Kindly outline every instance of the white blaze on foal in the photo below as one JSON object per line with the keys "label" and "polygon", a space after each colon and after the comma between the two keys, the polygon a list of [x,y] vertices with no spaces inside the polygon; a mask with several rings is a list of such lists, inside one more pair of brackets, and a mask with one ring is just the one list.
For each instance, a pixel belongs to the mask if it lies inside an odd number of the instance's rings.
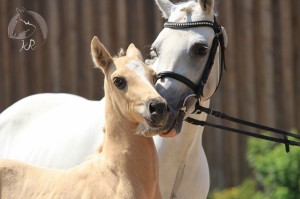
{"label": "white blaze on foal", "polygon": [[[140,67],[139,66],[140,63],[135,60],[134,60],[132,61],[131,61],[127,64],[126,65],[129,69],[134,71],[136,72],[138,76],[140,76],[143,81],[147,84],[150,84],[149,80],[145,77],[145,72],[146,72],[144,68]],[[153,81],[156,79],[154,78],[153,78]],[[151,83],[155,83],[153,82],[151,82]],[[153,89],[155,89],[154,86]]]}

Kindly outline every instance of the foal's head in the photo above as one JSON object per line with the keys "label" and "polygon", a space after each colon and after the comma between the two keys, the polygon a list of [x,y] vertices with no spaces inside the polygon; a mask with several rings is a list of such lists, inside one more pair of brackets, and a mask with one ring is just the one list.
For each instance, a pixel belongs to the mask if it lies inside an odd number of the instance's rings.
{"label": "foal's head", "polygon": [[[110,100],[114,110],[125,118],[132,124],[136,124],[138,129],[137,133],[146,136],[152,136],[163,132],[160,130],[165,128],[164,127],[169,116],[169,109],[166,101],[155,91],[154,84],[156,75],[154,71],[143,63],[143,59],[139,50],[132,44],[129,46],[125,55],[114,58],[112,57],[97,37],[94,37],[91,43],[91,50],[94,63],[101,68],[105,76],[105,90],[106,100]],[[110,114],[115,114],[115,112]]]}

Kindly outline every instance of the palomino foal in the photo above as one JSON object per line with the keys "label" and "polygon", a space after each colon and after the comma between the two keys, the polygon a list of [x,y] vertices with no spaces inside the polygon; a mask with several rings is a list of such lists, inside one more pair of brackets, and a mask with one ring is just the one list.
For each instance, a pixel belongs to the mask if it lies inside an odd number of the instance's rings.
{"label": "palomino foal", "polygon": [[91,48],[93,60],[96,66],[100,67],[105,75],[104,89],[106,98],[105,99],[105,139],[103,145],[102,152],[98,154],[76,167],[65,171],[53,170],[36,167],[19,162],[10,160],[4,160],[0,161],[0,198],[105,198],[140,199],[147,198],[156,199],[161,198],[158,182],[158,168],[157,155],[152,136],[159,134],[162,126],[165,124],[169,116],[169,112],[167,104],[163,98],[157,93],[153,86],[153,83],[155,75],[154,71],[142,63],[140,53],[133,44],[129,46],[125,56],[112,58],[105,48],[100,42],[97,37],[94,37],[91,44]]}

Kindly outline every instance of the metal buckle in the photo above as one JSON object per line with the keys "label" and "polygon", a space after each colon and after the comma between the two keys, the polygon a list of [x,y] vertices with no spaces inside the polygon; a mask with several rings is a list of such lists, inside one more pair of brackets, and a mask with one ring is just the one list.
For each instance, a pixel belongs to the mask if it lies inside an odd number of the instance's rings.
{"label": "metal buckle", "polygon": [[[181,110],[186,114],[193,114],[196,110],[196,104],[198,101],[198,100],[195,94],[191,94],[187,96],[184,100]],[[188,99],[192,98],[192,97],[196,99],[196,101],[194,105],[194,108],[192,109],[192,105],[187,104],[188,100]],[[190,110],[193,109],[191,110],[193,111],[188,111]]]}

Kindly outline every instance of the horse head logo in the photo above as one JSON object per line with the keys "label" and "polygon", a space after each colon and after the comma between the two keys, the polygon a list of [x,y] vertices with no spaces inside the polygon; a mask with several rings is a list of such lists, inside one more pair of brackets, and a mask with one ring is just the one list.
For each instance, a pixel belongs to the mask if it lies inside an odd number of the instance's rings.
{"label": "horse head logo", "polygon": [[30,20],[27,18],[32,18],[32,17],[24,8],[21,10],[20,11],[17,7],[16,12],[17,10],[17,18],[15,21],[15,27],[12,32],[14,39],[24,39],[28,38],[34,34],[36,30],[36,26],[29,22],[34,20]]}
{"label": "horse head logo", "polygon": [[31,11],[26,10],[25,8],[19,9],[17,7],[16,11],[17,13],[11,20],[8,27],[8,36],[9,38],[22,41],[22,46],[20,50],[20,51],[25,50],[33,50],[35,49],[37,45],[43,45],[45,41],[47,38],[48,33],[48,29],[45,20],[38,13]]}

